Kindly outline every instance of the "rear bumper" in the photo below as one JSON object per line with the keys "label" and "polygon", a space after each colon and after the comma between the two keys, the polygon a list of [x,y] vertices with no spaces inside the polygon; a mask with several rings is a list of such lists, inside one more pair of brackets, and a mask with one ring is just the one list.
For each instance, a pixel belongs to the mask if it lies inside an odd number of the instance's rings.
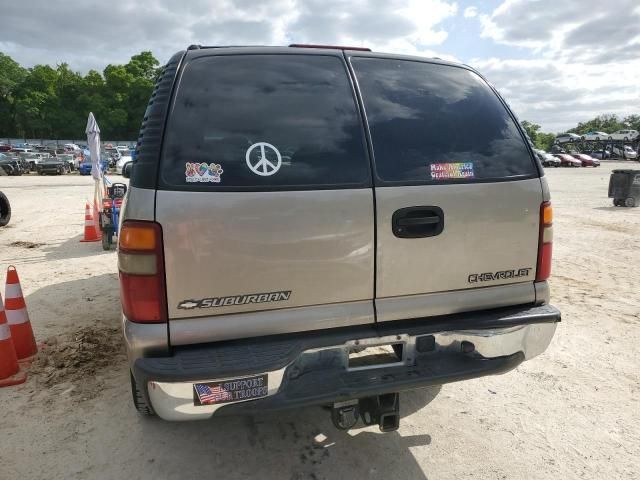
{"label": "rear bumper", "polygon": [[[205,419],[215,415],[242,414],[333,403],[507,372],[521,363],[543,352],[551,342],[561,313],[552,306],[510,308],[404,322],[396,322],[360,327],[330,330],[175,348],[171,357],[137,358],[133,366],[134,376],[157,414],[165,420]],[[268,374],[268,396],[258,399],[214,405],[196,405],[193,384],[239,378],[258,374]],[[385,365],[348,368],[348,354],[355,347],[386,345],[392,343],[403,343],[402,359]],[[475,347],[470,353],[468,341]],[[464,341],[467,353],[461,352]]]}

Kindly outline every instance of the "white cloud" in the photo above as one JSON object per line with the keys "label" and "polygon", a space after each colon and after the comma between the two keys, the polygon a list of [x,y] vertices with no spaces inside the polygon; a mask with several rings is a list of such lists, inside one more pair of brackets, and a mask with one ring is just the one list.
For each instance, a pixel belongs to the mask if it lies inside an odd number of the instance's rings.
{"label": "white cloud", "polygon": [[605,4],[598,0],[564,1],[550,0],[506,0],[490,14],[483,14],[478,17],[482,27],[482,36],[506,45],[530,48],[536,52],[557,60],[570,61],[580,60],[585,63],[616,63],[622,60],[638,59],[637,50],[640,46],[640,8],[637,4],[637,0],[611,0]]}
{"label": "white cloud", "polygon": [[477,7],[473,6],[468,6],[464,11],[463,16],[466,18],[472,18],[477,17],[478,13]]}
{"label": "white cloud", "polygon": [[479,59],[474,60],[470,63],[488,78],[501,93],[521,120],[528,120],[542,125],[544,131],[560,132],[573,127],[580,121],[585,121],[603,113],[613,113],[623,116],[637,112],[640,87],[636,79],[638,69],[604,69],[597,65],[586,65],[578,63],[561,64],[548,59],[528,60],[505,60],[492,58],[483,60]]}
{"label": "white cloud", "polygon": [[444,0],[283,0],[196,0],[180,3],[169,0],[149,0],[143,3],[132,0],[118,0],[96,3],[79,0],[65,0],[64,6],[49,0],[25,0],[6,3],[2,8],[2,27],[0,31],[0,49],[27,66],[39,63],[55,64],[64,61],[83,72],[91,68],[101,69],[108,63],[120,63],[142,50],[151,50],[163,62],[173,53],[193,43],[208,45],[248,44],[283,45],[290,43],[328,43],[370,47],[377,50],[401,53],[432,53],[432,47],[439,45],[448,37],[440,23],[458,12],[456,2]]}

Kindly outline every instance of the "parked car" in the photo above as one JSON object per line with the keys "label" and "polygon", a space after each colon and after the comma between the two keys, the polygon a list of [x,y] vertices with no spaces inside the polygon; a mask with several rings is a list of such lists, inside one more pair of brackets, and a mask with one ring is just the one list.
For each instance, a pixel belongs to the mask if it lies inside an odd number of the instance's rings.
{"label": "parked car", "polygon": [[624,159],[638,159],[638,154],[633,148],[628,145],[623,146],[613,146],[612,150],[614,155],[618,156]]}
{"label": "parked car", "polygon": [[65,162],[67,167],[67,171],[70,172],[76,170],[79,166],[79,158],[72,154],[62,153],[64,154],[56,154],[55,157],[59,160]]}
{"label": "parked car", "polygon": [[561,166],[566,167],[582,167],[582,161],[575,158],[571,155],[566,153],[560,153],[556,154],[552,154],[556,157],[559,158],[561,162]]}
{"label": "parked car", "polygon": [[612,140],[634,141],[638,138],[639,134],[638,130],[626,129],[622,129],[610,134],[608,138]]}
{"label": "parked car", "polygon": [[601,150],[587,150],[582,153],[584,153],[591,156],[591,157],[596,158],[601,160],[603,159],[607,159],[611,157],[611,153],[609,150],[603,149]]}
{"label": "parked car", "polygon": [[37,166],[41,163],[46,159],[50,157],[50,154],[45,152],[21,152],[18,156],[22,159],[29,165],[29,171],[37,171]]}
{"label": "parked car", "polygon": [[609,134],[605,132],[599,131],[591,131],[586,133],[581,136],[582,140],[594,141],[607,140],[609,136]]}
{"label": "parked car", "polygon": [[[158,79],[140,134],[142,139],[123,212],[118,249],[124,338],[130,364],[133,406],[141,413],[169,420],[207,419],[213,416],[318,405],[328,405],[336,427],[351,429],[359,419],[386,432],[399,428],[399,391],[504,372],[544,351],[552,338],[561,313],[548,304],[552,215],[547,181],[505,103],[472,68],[430,58],[402,57],[343,48],[290,47],[192,48],[174,55]],[[370,136],[363,136],[362,121],[369,126]]]}
{"label": "parked car", "polygon": [[50,174],[59,175],[63,175],[69,171],[69,165],[67,162],[56,157],[49,157],[42,162],[38,164],[36,168],[39,175],[46,175]]}
{"label": "parked car", "polygon": [[534,151],[538,157],[543,166],[548,167],[559,167],[561,164],[561,160],[552,155],[548,153],[543,150],[534,149]]}
{"label": "parked car", "polygon": [[11,156],[4,153],[0,153],[0,166],[7,175],[14,176],[19,176],[25,173],[21,160],[17,157]]}
{"label": "parked car", "polygon": [[[78,170],[80,175],[91,175],[92,164],[89,156],[86,156],[83,161],[80,162]],[[105,161],[101,160],[99,164],[103,173],[107,171],[109,165]]]}
{"label": "parked car", "polygon": [[70,143],[69,143],[63,145],[65,149],[65,150],[74,151],[78,151],[82,149],[76,144]]}
{"label": "parked car", "polygon": [[584,153],[575,152],[571,152],[571,155],[576,159],[580,160],[582,163],[582,167],[592,166],[593,167],[598,167],[601,165],[600,164],[599,160],[595,159],[592,157]]}
{"label": "parked car", "polygon": [[563,143],[580,141],[581,139],[582,138],[578,135],[573,133],[564,133],[556,136],[555,142],[558,143]]}
{"label": "parked car", "polygon": [[126,152],[127,153],[123,152],[116,164],[116,173],[124,176],[124,171],[129,169],[132,165],[132,158],[130,154],[128,148]]}
{"label": "parked car", "polygon": [[0,144],[0,152],[7,152],[11,150],[11,145],[7,144]]}

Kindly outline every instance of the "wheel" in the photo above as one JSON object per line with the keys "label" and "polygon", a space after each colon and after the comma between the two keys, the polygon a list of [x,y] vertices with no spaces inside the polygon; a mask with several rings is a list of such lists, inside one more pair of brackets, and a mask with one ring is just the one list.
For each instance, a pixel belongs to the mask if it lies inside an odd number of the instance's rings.
{"label": "wheel", "polygon": [[634,198],[633,197],[629,197],[624,201],[624,205],[627,207],[634,207],[636,206],[636,202]]}
{"label": "wheel", "polygon": [[137,385],[132,373],[130,371],[131,388],[133,403],[138,413],[144,416],[154,416],[155,413],[150,405],[146,401],[142,392]]}
{"label": "wheel", "polygon": [[11,217],[11,209],[10,204],[7,197],[0,191],[0,226],[4,226],[7,225]]}
{"label": "wheel", "polygon": [[114,235],[110,232],[103,231],[102,234],[102,246],[103,250],[107,251],[111,249],[112,239],[112,235]]}

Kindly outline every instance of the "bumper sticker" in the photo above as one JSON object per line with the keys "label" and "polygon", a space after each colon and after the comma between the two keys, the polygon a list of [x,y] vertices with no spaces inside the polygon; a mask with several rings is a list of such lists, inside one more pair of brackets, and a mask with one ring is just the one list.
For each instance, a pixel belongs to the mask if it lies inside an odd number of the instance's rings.
{"label": "bumper sticker", "polygon": [[263,374],[257,376],[225,380],[218,382],[211,382],[194,384],[194,403],[196,406],[203,405],[210,405],[261,398],[267,396],[268,392],[268,374]]}
{"label": "bumper sticker", "polygon": [[473,163],[468,162],[466,163],[441,163],[431,164],[430,167],[431,179],[437,180],[448,179],[457,179],[474,178],[474,167]]}
{"label": "bumper sticker", "polygon": [[206,183],[204,182],[220,183],[223,170],[220,164],[210,163],[211,164],[203,163],[191,163],[189,162],[185,164],[185,181],[188,183]]}

